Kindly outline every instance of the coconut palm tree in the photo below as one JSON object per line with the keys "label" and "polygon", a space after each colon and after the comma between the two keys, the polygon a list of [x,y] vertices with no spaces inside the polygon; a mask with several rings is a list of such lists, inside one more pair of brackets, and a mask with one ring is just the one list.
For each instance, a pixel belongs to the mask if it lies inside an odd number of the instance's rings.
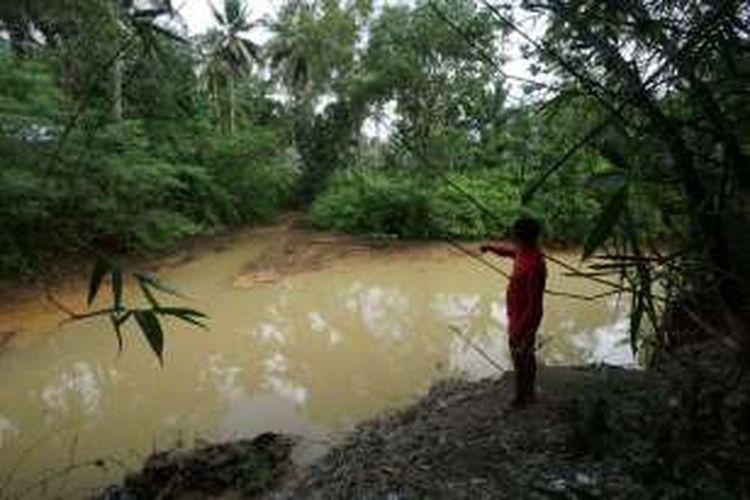
{"label": "coconut palm tree", "polygon": [[321,94],[335,92],[335,82],[344,78],[351,70],[354,59],[355,46],[358,40],[360,19],[363,15],[356,3],[335,1],[317,2],[307,0],[288,0],[281,9],[276,19],[268,25],[272,35],[265,49],[268,55],[271,69],[279,82],[291,93],[293,98],[310,97],[304,94]]}
{"label": "coconut palm tree", "polygon": [[289,2],[282,8],[277,19],[270,24],[272,36],[266,47],[269,58],[270,66],[276,79],[289,91],[293,98],[299,98],[311,79],[311,72],[322,57],[317,52],[319,44],[315,43],[315,21],[313,8],[310,4],[299,2]]}
{"label": "coconut palm tree", "polygon": [[247,38],[247,34],[260,23],[248,21],[249,11],[245,0],[224,0],[221,11],[209,3],[218,26],[207,34],[204,39],[206,49],[204,70],[209,92],[216,102],[222,125],[229,134],[233,134],[236,127],[236,89],[237,81],[249,72],[256,63],[261,63],[260,46]]}
{"label": "coconut palm tree", "polygon": [[83,11],[101,23],[111,27],[110,37],[105,44],[112,49],[112,56],[101,70],[109,72],[110,94],[110,117],[115,124],[121,122],[123,110],[123,73],[128,45],[139,38],[142,45],[153,42],[155,35],[179,40],[179,35],[155,22],[160,16],[177,16],[169,0],[152,0],[137,2],[133,0],[117,0],[74,2],[30,0],[26,2],[12,2],[0,5],[0,32],[6,30],[9,34],[10,47],[18,56],[25,56],[38,46],[58,47],[81,35],[81,29],[76,25]]}

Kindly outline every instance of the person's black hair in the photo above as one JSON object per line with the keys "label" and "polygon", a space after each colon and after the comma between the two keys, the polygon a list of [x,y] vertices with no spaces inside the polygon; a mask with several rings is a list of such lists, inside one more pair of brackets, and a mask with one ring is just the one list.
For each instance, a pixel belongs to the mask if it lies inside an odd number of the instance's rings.
{"label": "person's black hair", "polygon": [[537,243],[542,229],[541,223],[534,218],[525,216],[527,217],[521,217],[514,222],[511,232],[514,238],[524,245],[533,245]]}

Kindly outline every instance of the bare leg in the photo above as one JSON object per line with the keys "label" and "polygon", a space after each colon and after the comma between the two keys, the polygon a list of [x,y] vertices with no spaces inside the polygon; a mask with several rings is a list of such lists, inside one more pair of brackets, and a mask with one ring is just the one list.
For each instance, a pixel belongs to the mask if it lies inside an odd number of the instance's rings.
{"label": "bare leg", "polygon": [[524,402],[524,388],[526,384],[526,371],[525,369],[522,350],[517,348],[512,350],[512,358],[514,366],[515,397],[513,401],[513,406],[518,407],[522,406]]}
{"label": "bare leg", "polygon": [[536,389],[535,385],[537,368],[536,356],[533,347],[528,351],[528,359],[526,365],[527,372],[524,378],[525,385],[524,390],[524,396],[525,402],[530,404],[536,402]]}
{"label": "bare leg", "polygon": [[521,408],[525,406],[527,402],[527,397],[530,373],[529,352],[528,343],[526,339],[517,337],[512,339],[510,343],[511,353],[514,369],[515,395],[513,402],[513,407],[517,408]]}
{"label": "bare leg", "polygon": [[529,335],[528,337],[514,338],[511,342],[511,352],[515,373],[515,398],[512,405],[517,408],[523,407],[535,401],[536,360],[535,355],[535,335]]}

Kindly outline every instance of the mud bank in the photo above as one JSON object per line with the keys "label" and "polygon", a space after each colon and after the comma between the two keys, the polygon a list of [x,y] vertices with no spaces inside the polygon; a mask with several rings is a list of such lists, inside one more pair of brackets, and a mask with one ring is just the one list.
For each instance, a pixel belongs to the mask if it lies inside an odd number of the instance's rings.
{"label": "mud bank", "polygon": [[[413,499],[422,498],[481,499],[556,498],[747,498],[750,491],[750,443],[747,417],[750,389],[748,376],[724,392],[719,407],[722,421],[707,413],[711,405],[698,402],[706,397],[706,387],[718,388],[709,382],[687,394],[681,372],[668,374],[601,366],[545,368],[541,374],[541,398],[536,405],[519,411],[511,411],[512,375],[472,382],[450,380],[439,383],[419,402],[405,410],[363,423],[343,443],[267,497],[273,499],[304,498]],[[689,415],[696,404],[702,409]]]}
{"label": "mud bank", "polygon": [[[690,404],[680,385],[661,374],[603,366],[544,368],[540,378],[541,393],[538,404],[522,410],[510,410],[512,374],[477,381],[445,380],[435,385],[426,396],[407,408],[362,423],[319,460],[303,468],[293,468],[283,459],[263,491],[232,488],[231,483],[215,492],[222,498],[305,499],[411,499],[424,498],[479,499],[614,498],[747,498],[750,443],[743,413],[748,407],[748,378],[725,394],[723,422],[707,427],[706,416],[685,417]],[[163,495],[159,498],[196,498],[181,496]]]}

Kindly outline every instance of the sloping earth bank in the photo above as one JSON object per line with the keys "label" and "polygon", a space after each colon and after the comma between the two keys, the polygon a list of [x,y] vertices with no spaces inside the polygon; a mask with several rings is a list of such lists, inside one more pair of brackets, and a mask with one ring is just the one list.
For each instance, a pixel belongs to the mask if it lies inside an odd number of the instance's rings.
{"label": "sloping earth bank", "polygon": [[625,469],[620,461],[597,457],[581,450],[579,418],[576,395],[587,396],[604,391],[626,390],[635,392],[646,385],[646,376],[640,372],[610,369],[547,368],[543,371],[541,383],[544,391],[537,405],[520,411],[509,411],[512,376],[473,382],[450,380],[436,385],[426,397],[410,408],[360,425],[345,442],[270,498],[382,498],[393,499],[430,498],[498,498],[637,497],[644,494],[644,486]]}
{"label": "sloping earth bank", "polygon": [[541,378],[542,395],[538,405],[519,411],[509,411],[512,375],[477,382],[447,381],[439,384],[416,404],[400,412],[378,418],[360,425],[343,444],[331,450],[323,459],[287,482],[283,488],[266,496],[272,499],[302,498],[315,499],[350,498],[395,500],[425,498],[477,499],[612,498],[750,498],[750,434],[743,416],[748,408],[748,379],[744,379],[744,388],[725,394],[723,422],[710,422],[699,415],[686,420],[687,395],[663,376],[609,367],[569,368],[544,368]]}
{"label": "sloping earth bank", "polygon": [[[237,457],[238,445],[230,443],[176,455],[163,454],[148,461],[142,473],[129,477],[126,490],[111,489],[109,498],[206,498],[321,499],[374,499],[397,500],[431,498],[470,499],[533,499],[750,498],[750,422],[746,419],[750,405],[750,381],[744,374],[723,393],[719,416],[705,411],[710,406],[697,401],[708,393],[673,382],[675,374],[652,373],[601,366],[577,368],[563,367],[543,368],[540,379],[541,397],[535,406],[511,412],[512,374],[479,381],[446,380],[433,387],[425,397],[406,409],[364,422],[319,460],[302,469],[289,466],[289,442],[282,436],[260,436],[255,443],[242,444],[239,449],[253,451],[246,462]],[[718,380],[728,381],[721,364],[711,362]],[[259,445],[272,460],[256,458]],[[692,406],[698,413],[686,415]]]}

